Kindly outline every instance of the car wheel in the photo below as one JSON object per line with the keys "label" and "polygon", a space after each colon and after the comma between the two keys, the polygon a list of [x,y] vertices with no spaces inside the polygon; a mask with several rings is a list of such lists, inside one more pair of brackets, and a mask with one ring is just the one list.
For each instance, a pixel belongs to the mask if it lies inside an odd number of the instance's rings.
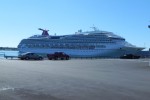
{"label": "car wheel", "polygon": [[66,57],[66,60],[69,60],[69,57]]}
{"label": "car wheel", "polygon": [[29,57],[26,57],[25,60],[29,60]]}
{"label": "car wheel", "polygon": [[39,56],[39,60],[42,60],[44,58],[40,57]]}
{"label": "car wheel", "polygon": [[24,58],[21,58],[21,60],[24,60]]}
{"label": "car wheel", "polygon": [[52,58],[47,58],[50,60],[52,60]]}

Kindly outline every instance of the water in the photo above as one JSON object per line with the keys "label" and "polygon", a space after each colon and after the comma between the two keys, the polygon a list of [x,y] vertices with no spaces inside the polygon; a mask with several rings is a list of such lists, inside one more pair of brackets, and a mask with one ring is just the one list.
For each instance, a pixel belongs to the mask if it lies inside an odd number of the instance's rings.
{"label": "water", "polygon": [[0,58],[3,58],[5,56],[18,56],[19,51],[15,51],[5,50],[0,50]]}

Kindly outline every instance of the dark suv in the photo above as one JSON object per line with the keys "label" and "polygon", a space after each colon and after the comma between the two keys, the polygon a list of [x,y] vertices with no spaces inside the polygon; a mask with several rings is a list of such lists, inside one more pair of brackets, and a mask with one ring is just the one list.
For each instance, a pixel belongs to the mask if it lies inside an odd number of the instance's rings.
{"label": "dark suv", "polygon": [[44,58],[42,56],[35,53],[24,53],[18,56],[18,58],[20,58],[22,60],[27,60],[31,59],[36,60],[42,60]]}
{"label": "dark suv", "polygon": [[141,56],[130,54],[126,54],[128,55],[124,55],[119,58],[123,59],[139,59],[140,57]]}

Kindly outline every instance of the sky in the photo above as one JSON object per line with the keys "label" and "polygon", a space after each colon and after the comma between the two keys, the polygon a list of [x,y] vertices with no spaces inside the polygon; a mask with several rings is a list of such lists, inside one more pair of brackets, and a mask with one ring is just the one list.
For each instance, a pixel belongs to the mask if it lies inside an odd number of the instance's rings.
{"label": "sky", "polygon": [[84,31],[92,30],[89,28],[95,26],[100,30],[113,32],[114,33],[125,38],[128,42],[134,45],[148,49],[150,48],[150,30],[147,25],[150,25],[150,0],[0,0],[0,47],[17,47],[19,43],[22,39],[27,38],[33,35],[40,34],[42,33],[37,29],[39,28],[48,29],[50,35],[62,35],[73,34],[80,29]]}

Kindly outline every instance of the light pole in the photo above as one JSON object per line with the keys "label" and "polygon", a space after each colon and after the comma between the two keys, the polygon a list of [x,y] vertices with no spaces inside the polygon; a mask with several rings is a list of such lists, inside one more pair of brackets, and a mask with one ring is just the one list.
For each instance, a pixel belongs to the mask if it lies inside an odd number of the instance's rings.
{"label": "light pole", "polygon": [[[150,28],[150,25],[148,25],[148,28]],[[150,60],[149,60],[149,66],[150,66]],[[150,49],[149,52],[150,52]],[[150,58],[149,58],[150,59]]]}

